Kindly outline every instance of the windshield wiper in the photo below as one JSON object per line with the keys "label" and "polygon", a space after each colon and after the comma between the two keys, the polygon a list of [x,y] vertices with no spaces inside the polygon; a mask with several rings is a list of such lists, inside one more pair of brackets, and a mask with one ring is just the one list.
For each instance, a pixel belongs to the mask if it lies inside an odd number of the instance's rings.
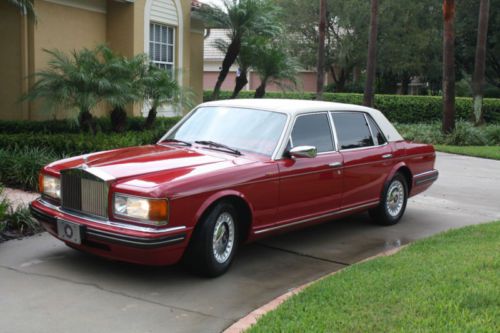
{"label": "windshield wiper", "polygon": [[162,141],[161,142],[161,143],[166,142],[182,144],[187,146],[191,146],[193,145],[189,142],[185,141],[172,138],[168,139],[166,139]]}
{"label": "windshield wiper", "polygon": [[242,153],[240,151],[223,144],[212,141],[209,141],[201,140],[199,141],[195,141],[195,143],[208,146],[225,149],[231,152],[236,155],[242,155]]}

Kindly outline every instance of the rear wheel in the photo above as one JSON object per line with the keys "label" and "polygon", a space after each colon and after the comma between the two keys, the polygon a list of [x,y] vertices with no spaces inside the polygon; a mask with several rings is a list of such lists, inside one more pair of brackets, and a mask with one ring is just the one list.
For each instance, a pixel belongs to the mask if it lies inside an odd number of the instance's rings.
{"label": "rear wheel", "polygon": [[406,179],[401,173],[397,173],[385,187],[382,195],[382,199],[379,206],[369,211],[370,215],[375,222],[381,225],[393,225],[399,222],[404,213],[406,207],[408,195],[408,187]]}
{"label": "rear wheel", "polygon": [[195,230],[185,256],[185,263],[190,270],[198,274],[210,277],[215,277],[221,275],[227,271],[231,264],[238,245],[238,215],[236,209],[230,204],[226,202],[219,202],[199,221],[200,225]]}

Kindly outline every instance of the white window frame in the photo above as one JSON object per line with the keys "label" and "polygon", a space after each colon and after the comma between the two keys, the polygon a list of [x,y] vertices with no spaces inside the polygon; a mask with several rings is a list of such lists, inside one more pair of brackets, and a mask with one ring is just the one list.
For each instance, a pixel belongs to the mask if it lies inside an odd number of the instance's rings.
{"label": "white window frame", "polygon": [[[166,70],[169,70],[172,75],[175,75],[176,52],[176,27],[152,21],[149,24],[150,29],[149,38],[149,47],[151,50],[151,44],[153,44],[153,52],[148,52],[149,54],[150,61],[157,66]],[[158,28],[160,28],[164,26],[167,30],[167,41],[163,42],[161,41],[154,40],[155,35],[154,31]],[[153,59],[156,54],[155,49],[157,47],[166,47],[165,51],[166,53],[165,57],[166,61],[161,60],[161,52],[160,55],[160,59]],[[168,50],[170,46],[172,49],[172,61],[168,61]],[[170,44],[168,40],[169,30],[173,31],[172,32],[172,40]],[[171,65],[171,69],[167,68]]]}

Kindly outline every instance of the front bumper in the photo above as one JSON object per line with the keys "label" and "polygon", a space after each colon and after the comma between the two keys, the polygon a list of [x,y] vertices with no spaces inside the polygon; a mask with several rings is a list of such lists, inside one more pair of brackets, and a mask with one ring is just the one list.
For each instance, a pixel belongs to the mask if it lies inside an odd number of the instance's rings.
{"label": "front bumper", "polygon": [[87,252],[112,259],[148,265],[163,265],[175,263],[180,259],[187,244],[187,239],[189,230],[183,226],[171,227],[162,229],[123,224],[105,220],[99,220],[63,210],[41,199],[37,199],[30,204],[30,210],[32,214],[50,234],[59,239],[57,229],[57,218],[78,224],[82,226],[81,244],[76,244],[63,240],[71,247]]}

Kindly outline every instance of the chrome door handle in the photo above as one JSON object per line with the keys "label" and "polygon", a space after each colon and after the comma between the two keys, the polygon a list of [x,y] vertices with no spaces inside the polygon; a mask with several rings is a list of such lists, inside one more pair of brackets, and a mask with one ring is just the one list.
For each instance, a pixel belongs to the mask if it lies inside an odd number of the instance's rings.
{"label": "chrome door handle", "polygon": [[393,155],[391,154],[386,154],[382,155],[383,160],[384,159],[388,159],[393,157]]}
{"label": "chrome door handle", "polygon": [[329,163],[328,166],[334,168],[340,167],[344,164],[341,162],[332,162],[334,163]]}

